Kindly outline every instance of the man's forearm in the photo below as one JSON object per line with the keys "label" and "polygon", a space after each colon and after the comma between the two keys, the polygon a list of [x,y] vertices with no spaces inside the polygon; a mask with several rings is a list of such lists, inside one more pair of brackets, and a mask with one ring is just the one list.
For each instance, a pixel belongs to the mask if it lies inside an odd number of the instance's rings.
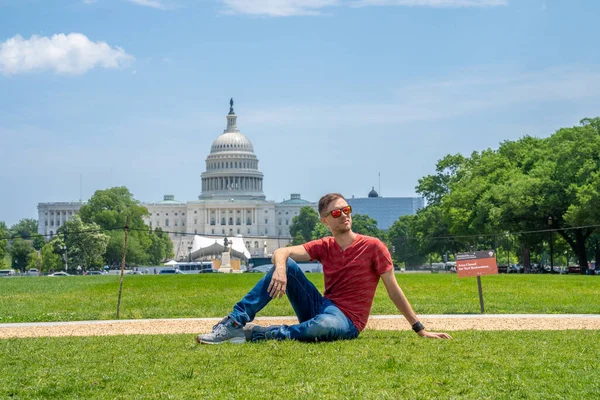
{"label": "man's forearm", "polygon": [[398,287],[391,290],[388,294],[390,298],[395,305],[411,325],[412,325],[418,321],[418,319],[406,297],[400,287]]}
{"label": "man's forearm", "polygon": [[285,267],[289,256],[289,252],[284,248],[281,248],[274,251],[272,258],[272,262],[274,266],[278,268]]}

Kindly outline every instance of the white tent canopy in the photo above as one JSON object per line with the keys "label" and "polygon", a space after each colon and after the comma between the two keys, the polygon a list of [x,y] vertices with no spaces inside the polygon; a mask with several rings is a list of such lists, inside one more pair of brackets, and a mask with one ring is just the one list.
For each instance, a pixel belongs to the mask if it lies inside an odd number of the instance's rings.
{"label": "white tent canopy", "polygon": [[[205,237],[196,235],[193,240],[191,252],[192,259],[196,259],[211,255],[221,255],[225,249],[224,244],[224,238],[215,239],[215,237]],[[227,237],[229,244],[231,256],[239,259],[248,260],[251,256],[244,243],[243,237],[239,236],[235,237]]]}
{"label": "white tent canopy", "polygon": [[165,263],[164,264],[164,265],[169,266],[173,266],[177,264],[179,264],[174,260],[170,260],[172,261],[169,261]]}

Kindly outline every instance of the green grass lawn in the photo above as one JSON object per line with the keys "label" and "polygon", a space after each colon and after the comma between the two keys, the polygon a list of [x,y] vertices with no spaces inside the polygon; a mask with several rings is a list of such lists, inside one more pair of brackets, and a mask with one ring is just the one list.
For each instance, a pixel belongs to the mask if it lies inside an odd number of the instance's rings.
{"label": "green grass lawn", "polygon": [[0,340],[0,398],[25,399],[50,398],[63,399],[313,399],[600,399],[600,336],[597,331],[578,331],[494,332],[466,331],[454,332],[452,341],[423,340],[411,332],[365,331],[357,340],[328,343],[272,342],[202,346],[193,343],[193,335],[128,336],[18,339]]}
{"label": "green grass lawn", "polygon": [[[17,322],[94,320],[115,319],[119,280],[119,276],[77,276],[73,277],[25,277],[0,279],[0,323]],[[145,276],[125,276],[121,310],[121,319],[208,317],[220,317],[229,313],[233,305],[261,278],[263,274],[205,274],[201,275]],[[589,300],[596,298],[600,292],[600,277],[573,275],[499,275],[482,277],[486,313],[600,313],[600,302]],[[405,274],[396,276],[417,314],[450,314],[479,313],[479,305],[476,278],[459,279],[455,274]],[[372,314],[398,314],[380,283],[373,305]],[[294,315],[287,299],[272,301],[261,314],[275,316]],[[308,274],[310,278],[322,292],[323,286],[323,274]]]}

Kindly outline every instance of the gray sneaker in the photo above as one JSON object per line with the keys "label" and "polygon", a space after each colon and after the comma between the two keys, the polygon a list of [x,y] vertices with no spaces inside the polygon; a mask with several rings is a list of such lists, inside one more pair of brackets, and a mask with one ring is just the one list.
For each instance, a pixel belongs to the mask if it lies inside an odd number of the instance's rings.
{"label": "gray sneaker", "polygon": [[196,341],[202,344],[221,344],[226,342],[237,343],[243,343],[246,341],[243,327],[228,316],[227,316],[214,326],[211,332],[207,334],[202,334],[197,336]]}
{"label": "gray sneaker", "polygon": [[251,323],[246,325],[243,329],[246,341],[253,342],[263,340],[275,339],[273,335],[282,325],[273,325],[265,327]]}

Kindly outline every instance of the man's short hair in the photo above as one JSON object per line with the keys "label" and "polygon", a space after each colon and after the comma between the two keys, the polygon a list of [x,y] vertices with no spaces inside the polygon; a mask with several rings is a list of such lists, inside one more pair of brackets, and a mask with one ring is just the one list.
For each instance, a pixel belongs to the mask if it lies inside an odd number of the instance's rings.
{"label": "man's short hair", "polygon": [[342,194],[338,193],[330,193],[325,195],[319,200],[318,208],[319,214],[322,218],[323,217],[323,213],[327,208],[330,203],[340,198],[346,200]]}

